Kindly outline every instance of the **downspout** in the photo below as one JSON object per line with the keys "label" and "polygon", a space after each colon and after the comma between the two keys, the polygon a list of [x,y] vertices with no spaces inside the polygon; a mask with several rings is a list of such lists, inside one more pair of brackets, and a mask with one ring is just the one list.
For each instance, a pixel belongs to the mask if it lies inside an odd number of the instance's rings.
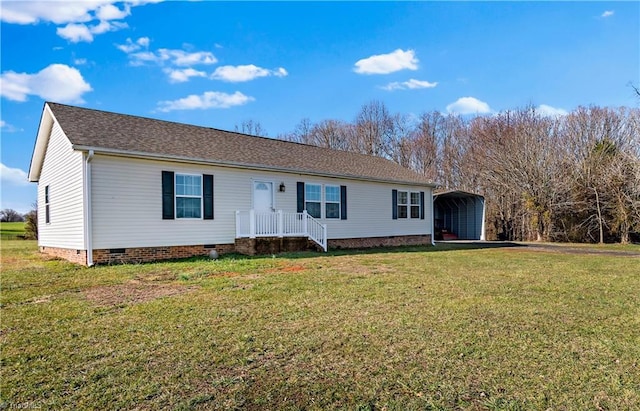
{"label": "downspout", "polygon": [[431,224],[431,242],[432,246],[435,246],[435,230],[434,211],[434,207],[433,188],[429,189],[430,203],[429,217]]}
{"label": "downspout", "polygon": [[85,245],[87,261],[87,266],[94,266],[93,257],[92,234],[92,219],[91,204],[92,206],[91,197],[91,161],[94,155],[94,150],[90,150],[85,154],[84,169],[84,205],[84,218],[85,222],[84,226],[85,230]]}

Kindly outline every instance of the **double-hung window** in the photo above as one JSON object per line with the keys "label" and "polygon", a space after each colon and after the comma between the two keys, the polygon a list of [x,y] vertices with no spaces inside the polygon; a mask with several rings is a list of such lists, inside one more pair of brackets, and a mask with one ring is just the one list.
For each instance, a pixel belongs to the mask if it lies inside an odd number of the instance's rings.
{"label": "double-hung window", "polygon": [[45,223],[48,224],[50,223],[50,208],[49,189],[49,185],[45,186],[44,194],[45,198]]}
{"label": "double-hung window", "polygon": [[398,191],[397,207],[398,209],[398,218],[407,218],[408,216],[408,192],[404,191]]}
{"label": "double-hung window", "polygon": [[418,192],[411,192],[410,195],[410,214],[411,218],[419,218],[421,217],[420,208],[421,203],[420,198],[420,193]]}
{"label": "double-hung window", "polygon": [[332,219],[340,219],[340,186],[325,185],[325,218]]}
{"label": "double-hung window", "polygon": [[180,174],[176,173],[175,178],[175,190],[176,212],[176,218],[193,218],[198,219],[202,217],[202,175]]}
{"label": "double-hung window", "polygon": [[301,182],[297,182],[297,212],[301,213],[306,210],[309,215],[315,218],[338,219],[343,220],[347,220],[347,185],[316,184]]}
{"label": "double-hung window", "polygon": [[322,196],[321,185],[313,184],[304,184],[305,192],[305,207],[309,215],[315,218],[321,218],[321,210]]}
{"label": "double-hung window", "polygon": [[419,192],[392,190],[392,201],[393,205],[392,214],[392,219],[425,219],[424,198],[425,193],[421,191]]}

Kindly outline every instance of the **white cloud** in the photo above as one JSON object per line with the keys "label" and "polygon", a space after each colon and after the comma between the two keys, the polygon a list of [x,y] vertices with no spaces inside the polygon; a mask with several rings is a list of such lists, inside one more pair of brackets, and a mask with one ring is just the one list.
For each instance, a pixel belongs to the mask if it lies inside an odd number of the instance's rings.
{"label": "white cloud", "polygon": [[543,116],[552,117],[563,116],[568,114],[568,111],[565,110],[561,108],[556,108],[548,105],[542,104],[536,108],[537,113],[538,113]]}
{"label": "white cloud", "polygon": [[83,42],[92,42],[94,38],[94,34],[102,34],[109,31],[115,31],[129,26],[125,23],[117,22],[100,21],[97,25],[90,26],[83,24],[70,23],[63,27],[58,27],[56,33],[61,37],[73,43]]}
{"label": "white cloud", "polygon": [[386,74],[406,69],[413,70],[417,70],[419,61],[415,56],[414,50],[403,51],[402,49],[398,49],[388,54],[374,55],[370,57],[356,61],[354,71],[360,74]]}
{"label": "white cloud", "polygon": [[91,33],[94,34],[102,34],[106,32],[112,31],[116,31],[121,29],[128,28],[127,24],[123,22],[117,22],[100,21],[99,24],[90,27]]}
{"label": "white cloud", "polygon": [[390,91],[399,90],[409,89],[413,89],[432,88],[437,86],[438,82],[431,82],[418,80],[414,79],[409,80],[404,82],[392,82],[386,85],[381,87],[382,89]]}
{"label": "white cloud", "polygon": [[130,61],[131,66],[139,66],[143,65],[148,62],[153,62],[160,63],[161,61],[153,52],[148,51],[136,52],[129,55]]}
{"label": "white cloud", "polygon": [[150,43],[150,39],[147,37],[141,37],[135,42],[139,45],[146,48],[147,47],[148,47]]}
{"label": "white cloud", "polygon": [[135,44],[128,39],[125,45],[116,45],[117,48],[128,54],[132,65],[137,67],[146,63],[155,63],[161,65],[165,63],[175,66],[179,66],[183,67],[195,65],[209,65],[217,63],[217,58],[210,52],[188,52],[183,50],[173,49],[159,49],[155,52],[149,51],[138,51],[144,46],[148,46],[149,38],[140,38]]}
{"label": "white cloud", "polygon": [[84,24],[75,24],[71,23],[63,27],[58,27],[56,31],[57,35],[74,43],[83,41],[88,42],[93,42],[93,35],[90,30],[88,26]]}
{"label": "white cloud", "polygon": [[92,19],[90,12],[103,4],[113,3],[109,0],[104,1],[70,2],[62,7],[60,7],[60,3],[52,1],[11,1],[2,3],[2,21],[9,23],[22,24],[31,24],[41,22],[51,22],[57,24],[63,24],[71,22],[86,22]]}
{"label": "white cloud", "polygon": [[90,84],[85,81],[80,72],[76,69],[63,64],[52,64],[37,73],[33,74],[21,73],[16,73],[12,71],[3,72],[0,76],[0,95],[10,100],[18,101],[22,102],[27,100],[27,95],[35,95],[43,99],[59,102],[83,103],[82,96],[83,94],[92,90]]}
{"label": "white cloud", "polygon": [[209,65],[217,63],[217,58],[210,52],[196,52],[190,53],[183,50],[171,49],[159,49],[157,54],[162,61],[169,61],[173,64],[179,66],[189,66],[199,64]]}
{"label": "white cloud", "polygon": [[169,81],[173,83],[184,82],[188,81],[192,77],[206,77],[206,73],[191,67],[198,65],[209,65],[217,63],[217,58],[210,52],[201,51],[189,52],[184,50],[161,48],[154,52],[147,50],[151,40],[147,37],[140,37],[135,42],[128,37],[125,44],[116,45],[117,48],[125,53],[129,56],[130,65],[135,66],[142,66],[146,64],[155,64],[166,67],[162,70],[169,76]]}
{"label": "white cloud", "polygon": [[3,132],[7,133],[11,133],[19,131],[23,131],[23,129],[20,129],[10,124],[5,122],[4,120],[0,120],[0,128]]}
{"label": "white cloud", "polygon": [[139,50],[143,48],[148,48],[150,41],[148,37],[142,37],[134,42],[129,38],[126,39],[126,43],[122,45],[116,45],[117,48],[127,54],[132,53]]}
{"label": "white cloud", "polygon": [[18,168],[12,168],[0,163],[0,178],[3,183],[8,183],[12,185],[29,185],[28,176],[26,172]]}
{"label": "white cloud", "polygon": [[608,11],[604,11],[601,16],[603,18],[605,18],[613,16],[616,13],[612,10],[606,10]]}
{"label": "white cloud", "polygon": [[452,113],[463,114],[479,114],[492,112],[488,104],[473,97],[462,97],[453,103],[449,104],[446,108],[447,112]]}
{"label": "white cloud", "polygon": [[88,60],[84,58],[77,58],[73,60],[74,65],[86,65],[88,62]]}
{"label": "white cloud", "polygon": [[174,83],[187,82],[192,77],[205,77],[208,75],[203,71],[199,71],[192,68],[187,68],[185,69],[165,69],[164,72],[169,75],[170,82]]}
{"label": "white cloud", "polygon": [[200,95],[191,95],[181,99],[170,101],[162,101],[158,103],[158,111],[167,112],[175,110],[190,110],[197,109],[220,108],[229,108],[235,106],[243,105],[255,100],[253,97],[244,95],[243,93],[237,91],[232,94],[210,91]]}
{"label": "white cloud", "polygon": [[212,73],[211,78],[229,82],[246,82],[261,77],[272,76],[283,77],[288,75],[288,73],[283,67],[273,70],[265,69],[252,64],[250,65],[246,65],[232,66],[228,65],[219,67]]}
{"label": "white cloud", "polygon": [[130,5],[126,4],[124,5],[124,9],[122,10],[112,4],[106,4],[99,7],[95,13],[97,18],[102,21],[115,20],[120,20],[130,15]]}
{"label": "white cloud", "polygon": [[[82,41],[91,42],[94,35],[127,27],[125,23],[112,21],[115,20],[122,20],[131,14],[131,7],[159,1],[157,0],[130,0],[122,2],[115,0],[97,0],[69,1],[62,3],[58,1],[2,1],[2,12],[0,18],[3,22],[17,24],[53,23],[59,26],[56,31],[58,35],[72,42],[78,42]],[[119,8],[114,4],[123,4],[123,9]],[[91,21],[97,24],[90,25]]]}

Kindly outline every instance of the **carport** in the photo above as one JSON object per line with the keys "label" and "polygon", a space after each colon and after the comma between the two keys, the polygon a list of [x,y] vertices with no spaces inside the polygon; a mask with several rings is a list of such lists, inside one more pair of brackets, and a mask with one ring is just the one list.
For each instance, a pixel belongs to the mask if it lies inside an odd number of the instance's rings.
{"label": "carport", "polygon": [[482,195],[461,191],[446,191],[440,193],[434,194],[434,216],[435,240],[485,240],[485,201]]}

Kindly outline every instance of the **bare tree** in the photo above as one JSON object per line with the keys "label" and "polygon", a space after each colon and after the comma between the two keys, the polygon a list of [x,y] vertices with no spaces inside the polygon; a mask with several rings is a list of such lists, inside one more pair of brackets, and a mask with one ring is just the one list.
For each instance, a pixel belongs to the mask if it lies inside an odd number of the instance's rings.
{"label": "bare tree", "polygon": [[282,137],[289,140],[385,157],[426,176],[445,188],[470,191],[484,195],[486,200],[488,237],[510,240],[613,241],[629,242],[634,231],[640,233],[640,109],[581,107],[566,116],[554,117],[543,116],[532,106],[503,112],[491,117],[481,116],[467,119],[434,111],[425,113],[417,119],[401,114],[391,115],[382,102],[374,101],[364,104],[352,123],[326,119],[314,125],[307,119],[302,120],[293,132]]}
{"label": "bare tree", "polygon": [[356,137],[355,141],[351,142],[350,150],[365,154],[383,157],[389,157],[389,141],[393,128],[393,120],[387,108],[381,101],[374,100],[362,106],[360,112],[357,114],[355,123]]}
{"label": "bare tree", "polygon": [[392,116],[392,128],[389,137],[387,152],[391,160],[407,168],[412,168],[419,172],[416,166],[414,157],[415,149],[415,127],[409,116],[401,114],[396,114]]}
{"label": "bare tree", "polygon": [[235,127],[235,131],[245,134],[257,136],[268,136],[267,131],[262,127],[261,122],[250,119],[242,121],[240,125],[236,124]]}
{"label": "bare tree", "polygon": [[20,222],[24,221],[24,217],[19,213],[16,211],[12,209],[5,209],[0,211],[0,221],[3,222]]}
{"label": "bare tree", "polygon": [[338,120],[323,120],[312,127],[308,136],[308,143],[322,147],[343,150],[348,150],[349,146],[348,138],[349,134],[347,131],[348,125]]}

